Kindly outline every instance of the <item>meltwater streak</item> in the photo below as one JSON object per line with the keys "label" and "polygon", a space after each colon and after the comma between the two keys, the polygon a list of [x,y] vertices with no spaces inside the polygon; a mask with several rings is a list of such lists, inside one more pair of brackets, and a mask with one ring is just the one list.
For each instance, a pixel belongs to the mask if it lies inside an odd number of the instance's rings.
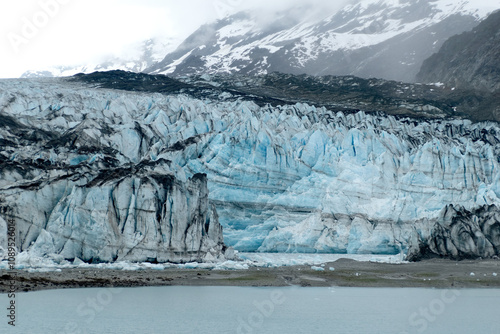
{"label": "meltwater streak", "polygon": [[32,292],[19,295],[18,323],[12,329],[4,320],[0,325],[1,333],[109,333],[218,333],[393,333],[493,333],[500,325],[498,316],[500,293],[498,289],[479,290],[475,289],[453,290],[402,288],[302,288],[295,287],[279,288],[231,287],[181,287],[177,286],[115,289],[75,289]]}

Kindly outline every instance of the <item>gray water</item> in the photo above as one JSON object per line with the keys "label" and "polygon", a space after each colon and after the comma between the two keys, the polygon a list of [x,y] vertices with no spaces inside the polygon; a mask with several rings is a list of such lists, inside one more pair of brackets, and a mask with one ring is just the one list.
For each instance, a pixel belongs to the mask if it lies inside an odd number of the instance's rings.
{"label": "gray water", "polygon": [[8,326],[7,309],[9,300],[6,294],[0,295],[0,304],[2,311],[0,333],[46,334],[51,333],[63,334],[106,333],[112,334],[171,333],[342,333],[475,333],[480,334],[500,332],[500,290],[473,289],[457,290],[394,288],[301,288],[295,287],[275,288],[235,287],[148,287],[142,288],[109,289],[105,288],[56,290],[16,294],[16,327]]}

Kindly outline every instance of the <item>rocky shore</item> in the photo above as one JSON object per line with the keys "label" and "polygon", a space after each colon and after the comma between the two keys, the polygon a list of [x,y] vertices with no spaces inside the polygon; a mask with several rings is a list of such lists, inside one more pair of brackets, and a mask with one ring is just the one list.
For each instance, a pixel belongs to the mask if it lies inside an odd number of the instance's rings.
{"label": "rocky shore", "polygon": [[286,266],[271,268],[253,267],[243,270],[174,269],[156,270],[137,270],[133,271],[86,268],[77,268],[46,272],[30,272],[25,270],[7,271],[0,272],[0,293],[8,292],[13,282],[17,292],[25,292],[38,290],[93,287],[127,287],[181,285],[186,286],[283,286],[324,287],[333,286],[356,287],[409,287],[432,288],[500,288],[500,260],[473,260],[455,261],[440,259],[434,259],[411,263],[394,264],[356,261],[348,259],[341,259],[319,266]]}

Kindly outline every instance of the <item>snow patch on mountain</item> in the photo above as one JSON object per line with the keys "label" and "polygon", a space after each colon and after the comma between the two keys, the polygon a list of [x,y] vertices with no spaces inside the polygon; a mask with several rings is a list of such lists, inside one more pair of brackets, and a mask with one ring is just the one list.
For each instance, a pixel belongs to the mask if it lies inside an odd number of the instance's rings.
{"label": "snow patch on mountain", "polygon": [[451,15],[455,13],[458,13],[462,15],[473,15],[479,19],[484,18],[491,13],[496,10],[500,8],[500,2],[497,0],[467,0],[463,1],[445,0],[434,1],[433,5],[437,9],[443,13],[443,16]]}
{"label": "snow patch on mountain", "polygon": [[[500,0],[478,2],[465,0],[456,1],[444,0],[410,1],[403,2],[390,0],[365,0],[352,2],[325,18],[303,19],[278,19],[276,24],[259,24],[260,12],[243,12],[202,27],[174,52],[157,64],[146,70],[147,73],[176,75],[211,73],[233,73],[237,72],[263,74],[275,71],[291,73],[326,74],[343,75],[350,74],[365,77],[376,77],[406,81],[412,81],[424,59],[436,52],[442,43],[451,36],[472,27],[494,10],[500,8]],[[386,70],[385,65],[398,69],[393,71]],[[198,41],[198,45],[193,45],[192,41]],[[199,45],[206,46],[199,50]],[[291,10],[290,17],[295,16]],[[280,13],[286,18],[288,14]]]}

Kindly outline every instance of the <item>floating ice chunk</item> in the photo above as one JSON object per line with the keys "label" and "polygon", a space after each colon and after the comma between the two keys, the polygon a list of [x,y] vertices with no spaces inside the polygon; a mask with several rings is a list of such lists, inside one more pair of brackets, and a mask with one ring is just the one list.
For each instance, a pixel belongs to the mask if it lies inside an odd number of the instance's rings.
{"label": "floating ice chunk", "polygon": [[323,264],[334,262],[341,258],[350,259],[363,262],[398,263],[403,263],[405,262],[396,261],[397,257],[389,255],[380,255],[375,258],[370,254],[324,254],[292,253],[251,253],[241,252],[237,254],[241,259],[249,261],[253,266],[268,267],[302,265],[312,265],[319,266]]}
{"label": "floating ice chunk", "polygon": [[324,271],[324,268],[322,267],[315,266],[311,266],[311,269],[317,271]]}
{"label": "floating ice chunk", "polygon": [[49,272],[61,272],[62,270],[58,268],[29,268],[28,267],[27,272],[31,273],[38,272],[42,273]]}
{"label": "floating ice chunk", "polygon": [[203,260],[206,262],[214,262],[216,261],[216,257],[214,256],[209,252],[207,252],[207,254],[205,256]]}
{"label": "floating ice chunk", "polygon": [[471,276],[475,276],[475,273],[471,272],[470,275]]}
{"label": "floating ice chunk", "polygon": [[183,267],[183,268],[190,269],[194,269],[199,268],[199,265],[201,265],[197,262],[189,262],[191,263],[186,263]]}
{"label": "floating ice chunk", "polygon": [[497,275],[498,274],[494,272],[492,275],[492,276],[496,277]]}
{"label": "floating ice chunk", "polygon": [[229,260],[218,264],[212,269],[217,270],[245,270],[249,269],[249,267],[248,263]]}
{"label": "floating ice chunk", "polygon": [[331,271],[334,271],[336,269],[333,267],[329,267],[330,272]]}

